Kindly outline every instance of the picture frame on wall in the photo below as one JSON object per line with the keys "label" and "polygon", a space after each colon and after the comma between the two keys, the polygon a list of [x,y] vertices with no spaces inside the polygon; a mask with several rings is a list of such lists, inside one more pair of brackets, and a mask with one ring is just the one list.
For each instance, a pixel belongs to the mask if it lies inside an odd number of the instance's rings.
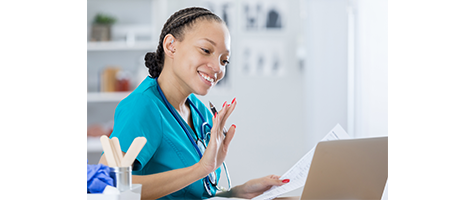
{"label": "picture frame on wall", "polygon": [[286,10],[286,1],[280,0],[275,1],[269,0],[260,0],[256,1],[250,0],[246,0],[241,2],[241,12],[240,18],[241,26],[242,30],[247,31],[280,31],[284,30],[286,26],[286,22],[285,17],[287,15]]}
{"label": "picture frame on wall", "polygon": [[240,66],[238,71],[241,75],[251,77],[283,77],[286,72],[285,55],[286,44],[285,41],[266,40],[252,39],[247,39],[240,43],[241,47],[239,52],[241,57],[242,57]]}

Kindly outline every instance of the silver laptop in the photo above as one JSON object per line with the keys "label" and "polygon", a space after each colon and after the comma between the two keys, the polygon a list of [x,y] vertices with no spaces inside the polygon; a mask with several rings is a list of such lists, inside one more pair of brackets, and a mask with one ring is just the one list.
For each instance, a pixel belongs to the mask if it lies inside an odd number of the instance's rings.
{"label": "silver laptop", "polygon": [[302,199],[381,199],[386,183],[388,175],[388,137],[379,137],[377,138],[372,138],[328,141],[321,142],[317,145],[301,198]]}

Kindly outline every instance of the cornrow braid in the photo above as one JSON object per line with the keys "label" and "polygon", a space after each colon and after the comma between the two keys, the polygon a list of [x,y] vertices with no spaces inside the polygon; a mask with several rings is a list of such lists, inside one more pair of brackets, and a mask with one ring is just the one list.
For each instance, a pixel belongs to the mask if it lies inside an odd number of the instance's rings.
{"label": "cornrow braid", "polygon": [[178,41],[182,41],[184,37],[185,28],[190,28],[199,19],[213,20],[219,22],[224,23],[221,18],[220,18],[212,12],[207,9],[199,7],[189,7],[178,11],[171,15],[163,26],[161,34],[159,38],[159,44],[157,48],[156,52],[148,52],[145,56],[145,64],[148,69],[149,67],[149,77],[155,78],[159,76],[163,68],[165,56],[163,48],[163,41],[166,35],[169,34],[173,35]]}

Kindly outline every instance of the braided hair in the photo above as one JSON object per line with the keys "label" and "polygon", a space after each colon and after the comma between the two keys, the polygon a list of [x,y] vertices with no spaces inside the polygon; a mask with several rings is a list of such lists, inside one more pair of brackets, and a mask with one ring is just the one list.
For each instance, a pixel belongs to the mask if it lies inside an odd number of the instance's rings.
{"label": "braided hair", "polygon": [[164,25],[159,39],[159,44],[157,48],[156,52],[148,52],[145,56],[145,64],[149,71],[149,77],[155,78],[159,76],[163,68],[165,56],[163,48],[163,41],[166,35],[169,34],[173,35],[178,41],[182,41],[184,38],[185,28],[190,28],[198,19],[215,20],[213,21],[224,23],[222,19],[207,9],[199,7],[189,7],[178,11],[171,15]]}

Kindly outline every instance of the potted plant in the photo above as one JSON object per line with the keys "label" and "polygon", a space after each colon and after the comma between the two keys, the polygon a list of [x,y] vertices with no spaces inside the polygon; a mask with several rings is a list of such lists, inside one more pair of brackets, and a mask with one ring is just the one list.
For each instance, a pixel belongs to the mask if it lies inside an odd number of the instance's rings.
{"label": "potted plant", "polygon": [[110,41],[111,39],[111,25],[115,23],[117,21],[114,17],[107,15],[99,13],[95,16],[93,23],[91,37],[91,41]]}

